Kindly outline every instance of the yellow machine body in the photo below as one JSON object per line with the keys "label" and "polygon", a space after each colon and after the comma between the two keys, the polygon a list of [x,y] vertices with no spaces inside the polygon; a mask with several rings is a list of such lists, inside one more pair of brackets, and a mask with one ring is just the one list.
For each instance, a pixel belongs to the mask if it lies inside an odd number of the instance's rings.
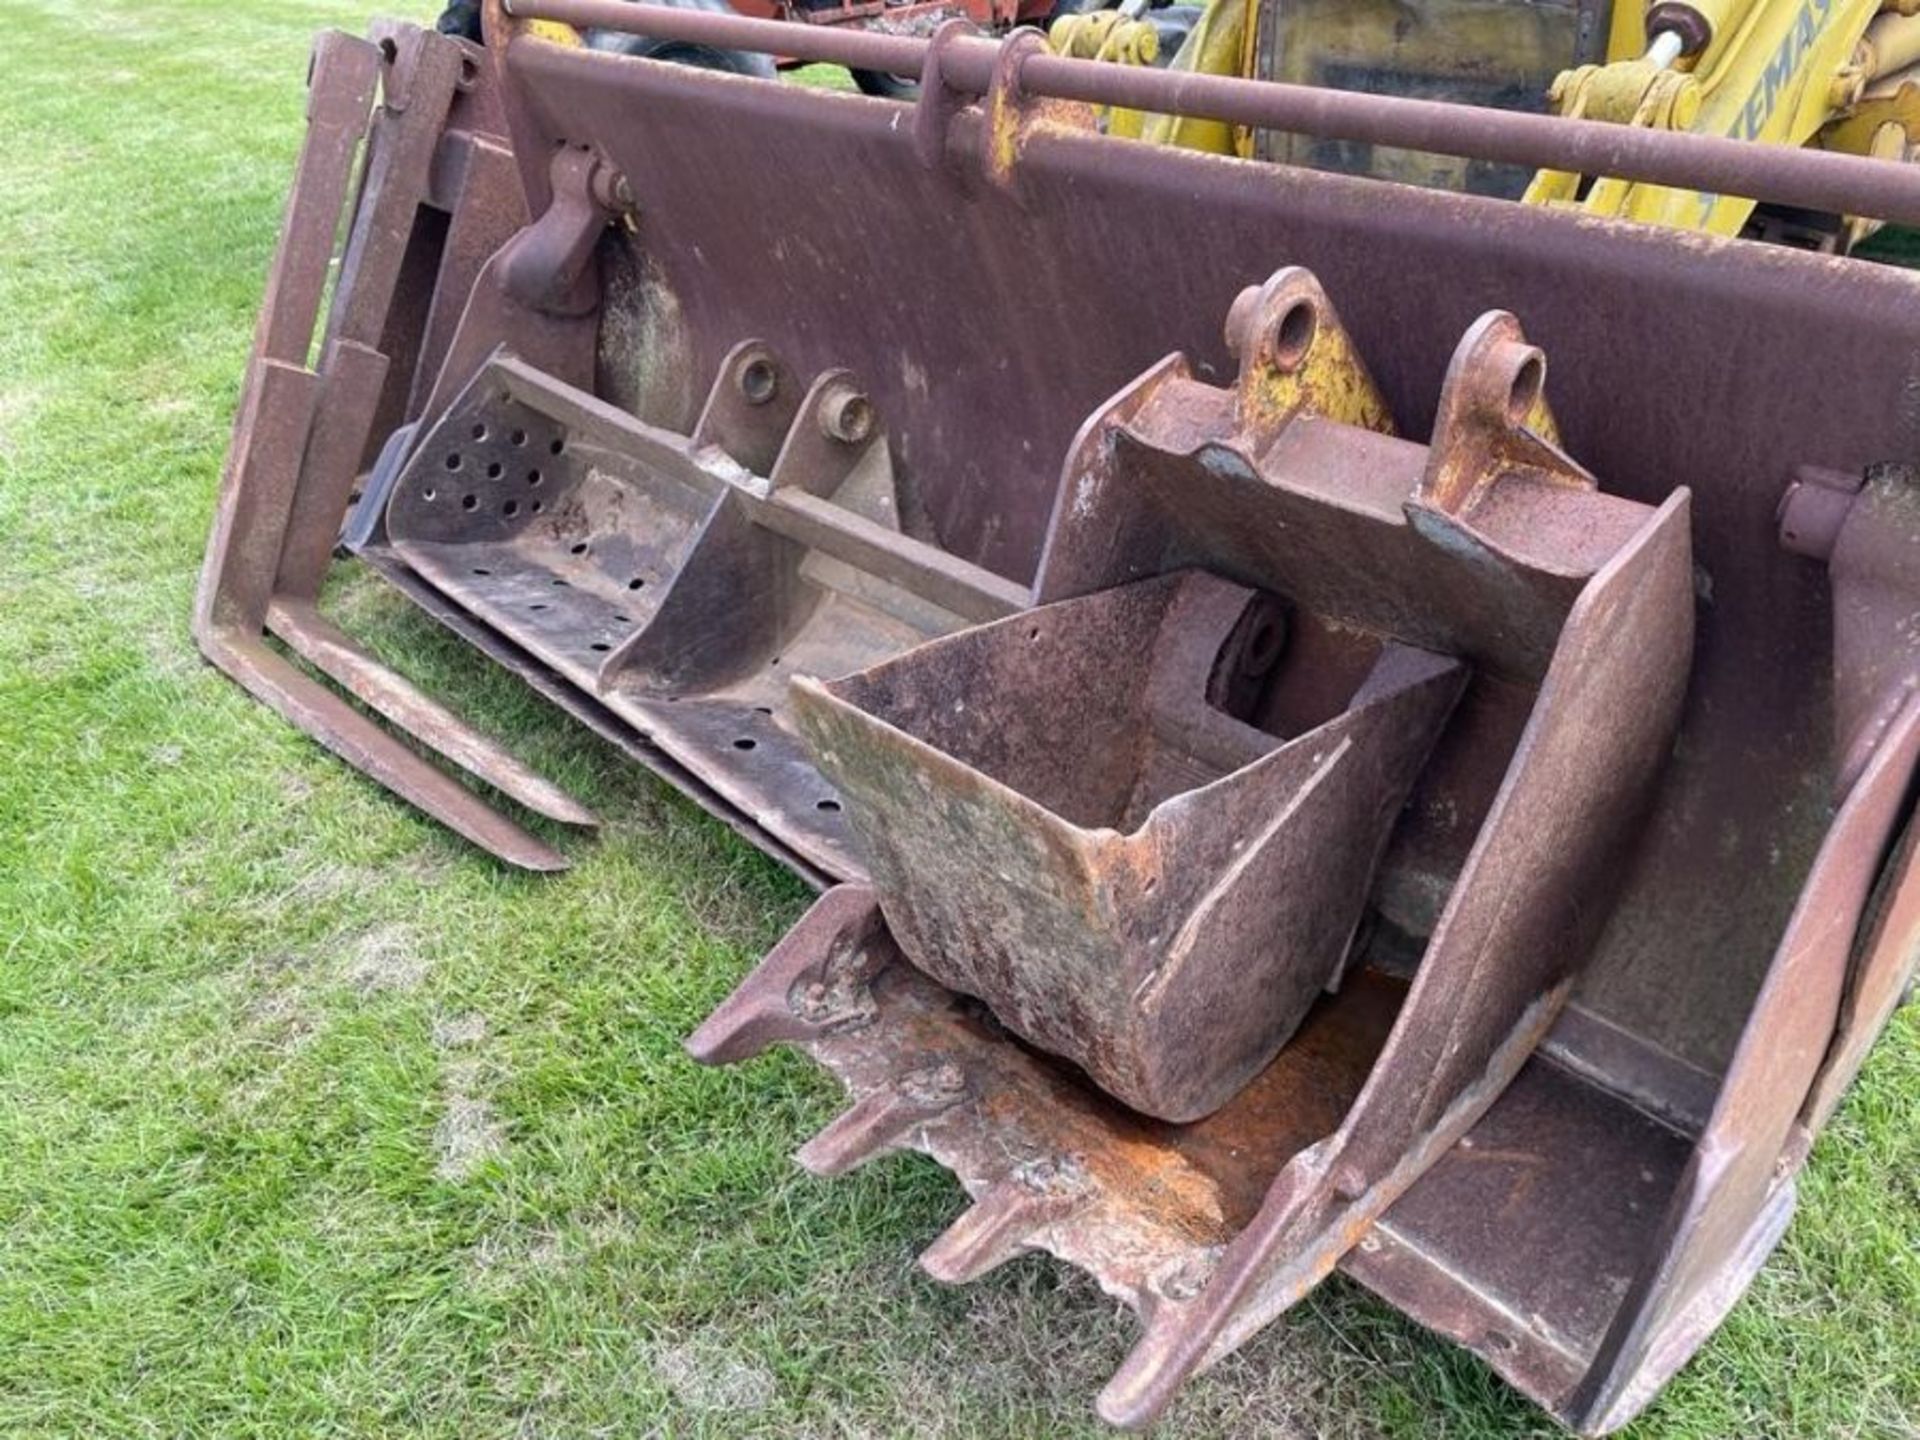
{"label": "yellow machine body", "polygon": [[[1911,0],[1654,0],[1288,0],[1216,0],[1170,64],[1176,69],[1559,114],[1573,118],[1687,131],[1767,144],[1807,145],[1904,161],[1911,158],[1920,126],[1920,20]],[[1658,225],[1733,235],[1756,227],[1776,239],[1844,250],[1874,227],[1851,217],[1756,215],[1751,199],[1557,171],[1528,174],[1513,167],[1203,122],[1116,112],[1106,118],[1110,132],[1224,154],[1241,154],[1446,188],[1510,196]],[[1125,27],[1096,15],[1073,17],[1082,39],[1077,49],[1056,27],[1055,49],[1090,56],[1083,37],[1098,26]],[[1673,58],[1650,53],[1650,37],[1668,29],[1685,34],[1687,49]],[[1153,64],[1152,55],[1119,55],[1110,45],[1100,57]]]}

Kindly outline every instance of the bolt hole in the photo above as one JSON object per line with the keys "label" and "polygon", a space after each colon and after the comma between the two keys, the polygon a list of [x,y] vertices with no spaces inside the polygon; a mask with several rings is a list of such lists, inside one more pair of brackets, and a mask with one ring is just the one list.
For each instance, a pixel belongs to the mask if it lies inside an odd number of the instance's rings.
{"label": "bolt hole", "polygon": [[460,63],[459,75],[457,85],[462,90],[468,90],[478,81],[478,68],[470,58],[463,57]]}
{"label": "bolt hole", "polygon": [[1503,1352],[1511,1352],[1517,1348],[1517,1343],[1514,1338],[1500,1331],[1489,1331],[1486,1336],[1486,1341],[1490,1348]]}
{"label": "bolt hole", "polygon": [[487,439],[488,429],[484,423],[475,423],[470,430],[473,439],[478,442]]}
{"label": "bolt hole", "polygon": [[585,555],[588,551],[588,544],[584,542],[578,542],[570,547],[570,553],[574,555]]}
{"label": "bolt hole", "polygon": [[1035,626],[1030,628],[1027,635],[1029,642],[1037,641],[1040,636],[1041,632],[1039,627]]}
{"label": "bolt hole", "polygon": [[865,440],[873,430],[873,410],[870,402],[864,395],[850,394],[839,398],[837,402],[830,401],[826,416],[829,433],[844,443],[855,444]]}
{"label": "bolt hole", "polygon": [[463,461],[461,456],[458,452],[448,454],[444,462],[446,470],[456,472],[462,468]]}
{"label": "bolt hole", "polygon": [[816,801],[816,809],[822,812],[837,813],[843,808],[838,800],[828,798]]}
{"label": "bolt hole", "polygon": [[433,487],[428,487],[423,490],[422,495],[423,499],[430,501],[435,500],[437,493]]}
{"label": "bolt hole", "polygon": [[504,467],[500,462],[491,462],[487,467],[486,472],[488,479],[497,479],[502,475]]}
{"label": "bolt hole", "polygon": [[1507,417],[1510,424],[1518,426],[1524,423],[1539,399],[1543,388],[1545,367],[1543,357],[1536,352],[1528,356],[1518,369],[1511,384],[1507,405]]}
{"label": "bolt hole", "polygon": [[478,504],[478,499],[476,495],[472,494],[462,496],[461,503],[462,508],[469,511],[475,509]]}
{"label": "bolt hole", "polygon": [[636,591],[644,587],[646,580],[642,577],[636,577],[631,579],[627,583],[627,589]]}
{"label": "bolt hole", "polygon": [[732,742],[733,748],[742,751],[751,751],[757,748],[757,741],[749,737],[739,737]]}
{"label": "bolt hole", "polygon": [[510,434],[511,443],[517,447],[524,446],[527,440],[527,435],[525,431],[520,429],[515,429]]}
{"label": "bolt hole", "polygon": [[1293,302],[1281,316],[1274,330],[1273,353],[1274,363],[1283,369],[1291,371],[1303,362],[1317,332],[1317,313],[1311,301],[1303,299]]}
{"label": "bolt hole", "polygon": [[530,509],[532,513],[537,514],[541,513],[544,507],[541,500],[536,499],[530,502]]}
{"label": "bolt hole", "polygon": [[537,487],[543,482],[543,475],[538,469],[528,471],[527,482],[530,486]]}
{"label": "bolt hole", "polygon": [[762,405],[773,399],[777,389],[777,375],[772,365],[764,359],[753,359],[743,366],[739,375],[739,386],[743,395],[751,405]]}
{"label": "bolt hole", "polygon": [[513,500],[507,500],[502,507],[502,514],[510,518],[518,514],[519,507],[518,502]]}
{"label": "bolt hole", "polygon": [[550,454],[557,456],[562,454],[566,447],[566,442],[564,438],[555,438],[549,444],[548,449]]}

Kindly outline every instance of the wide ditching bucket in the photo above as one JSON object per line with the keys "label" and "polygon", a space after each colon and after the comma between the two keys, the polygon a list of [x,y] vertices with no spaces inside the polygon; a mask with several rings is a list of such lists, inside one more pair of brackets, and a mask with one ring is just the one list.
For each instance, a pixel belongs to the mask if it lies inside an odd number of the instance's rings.
{"label": "wide ditching bucket", "polygon": [[[1920,221],[1920,176],[1898,166],[1579,122],[1100,65],[946,28],[929,41],[588,0],[519,0],[487,10],[484,47],[397,24],[316,45],[306,141],[239,414],[195,626],[208,657],[323,744],[497,856],[536,869],[566,862],[512,811],[590,826],[586,810],[367,651],[319,607],[328,557],[342,544],[440,621],[825,889],[821,899],[688,1042],[712,1064],[794,1043],[845,1082],[851,1106],[797,1157],[823,1175],[902,1147],[934,1155],[972,1199],[921,1263],[953,1282],[1035,1249],[1082,1267],[1142,1316],[1140,1343],[1098,1400],[1108,1420],[1135,1427],[1336,1268],[1466,1347],[1572,1428],[1600,1434],[1629,1420],[1718,1323],[1781,1234],[1809,1146],[1911,977],[1920,931],[1912,826],[1920,679],[1919,278],[1863,262],[1656,231],[1502,201],[1150,147],[1098,133],[1095,107],[1127,107]],[[920,80],[912,104],[779,85],[578,46],[570,24],[848,64]],[[499,792],[500,808],[425,751]]]}

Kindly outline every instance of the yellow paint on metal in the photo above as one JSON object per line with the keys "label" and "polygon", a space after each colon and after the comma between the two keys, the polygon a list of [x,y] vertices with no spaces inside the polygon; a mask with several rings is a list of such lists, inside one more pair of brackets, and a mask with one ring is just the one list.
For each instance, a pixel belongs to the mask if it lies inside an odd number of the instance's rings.
{"label": "yellow paint on metal", "polygon": [[492,36],[505,36],[511,39],[526,38],[577,48],[584,45],[584,38],[573,27],[556,22],[517,17],[507,7],[507,0],[482,0],[483,33]]}
{"label": "yellow paint on metal", "polygon": [[[1365,363],[1317,282],[1301,270],[1277,275],[1252,301],[1254,316],[1235,342],[1244,359],[1235,390],[1241,427],[1251,433],[1273,435],[1298,415],[1324,418],[1386,434],[1396,433],[1391,414]],[[1289,320],[1305,331],[1304,338],[1288,338]]]}
{"label": "yellow paint on metal", "polygon": [[[1167,67],[1174,71],[1205,74],[1244,74],[1250,62],[1249,0],[1215,0],[1207,8]],[[1251,134],[1245,129],[1225,122],[1155,114],[1142,116],[1136,133],[1147,141],[1218,154],[1244,155],[1251,154]]]}
{"label": "yellow paint on metal", "polygon": [[[1128,65],[1153,65],[1159,56],[1159,33],[1150,22],[1126,19],[1116,10],[1101,10],[1062,17],[1051,25],[1047,36],[1048,48],[1065,57]],[[1102,106],[1099,113],[1106,133],[1131,138],[1139,136],[1143,116],[1138,112]]]}
{"label": "yellow paint on metal", "polygon": [[[1756,0],[1746,5],[1700,2],[1715,24],[1712,38],[1696,60],[1682,61],[1699,101],[1684,113],[1636,112],[1626,123],[1695,131],[1757,143],[1806,145],[1843,119],[1859,100],[1864,79],[1862,41],[1880,0]],[[1756,206],[1749,199],[1601,178],[1594,180],[1579,203],[1583,210],[1660,225],[1730,235],[1740,233]],[[1579,178],[1543,172],[1526,198],[1543,203],[1570,203]],[[1866,148],[1880,127],[1871,119],[1833,148]],[[1572,114],[1585,89],[1570,81],[1560,113]],[[1638,59],[1605,66],[1626,78]],[[1616,114],[1599,113],[1591,118],[1614,119]]]}
{"label": "yellow paint on metal", "polygon": [[557,22],[541,20],[526,21],[524,32],[528,37],[573,48],[584,47],[584,39],[573,27]]}
{"label": "yellow paint on metal", "polygon": [[[1883,0],[1863,0],[1687,0],[1710,36],[1699,52],[1662,71],[1647,62],[1646,6],[1636,0],[1616,0],[1610,11],[1607,64],[1562,69],[1548,94],[1555,113],[1608,122],[1725,136],[1754,143],[1808,145],[1891,158],[1912,158],[1920,138],[1920,0]],[[1169,67],[1200,74],[1250,75],[1311,85],[1346,69],[1420,78],[1426,90],[1472,101],[1490,76],[1553,72],[1552,48],[1571,54],[1560,7],[1499,0],[1430,0],[1413,24],[1402,0],[1214,0]],[[1753,214],[1752,200],[1547,170],[1535,176],[1524,199],[1671,227],[1737,235]],[[1113,132],[1220,154],[1251,154],[1252,136],[1219,122],[1115,114],[1108,122]],[[1467,185],[1467,162],[1376,151],[1367,164],[1370,173],[1427,184]],[[1308,164],[1313,141],[1263,136],[1261,155]],[[1859,223],[1842,216],[1850,234],[1864,233]]]}

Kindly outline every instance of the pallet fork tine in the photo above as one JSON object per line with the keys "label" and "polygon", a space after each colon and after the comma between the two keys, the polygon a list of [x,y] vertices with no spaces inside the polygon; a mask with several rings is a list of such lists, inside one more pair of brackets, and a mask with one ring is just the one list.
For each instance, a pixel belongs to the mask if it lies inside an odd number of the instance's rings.
{"label": "pallet fork tine", "polygon": [[[393,297],[414,212],[425,195],[435,142],[463,66],[456,43],[433,37],[411,68],[407,108],[369,121],[385,58],[372,42],[329,31],[314,46],[306,134],[270,277],[194,614],[194,638],[210,661],[289,722],[411,803],[510,864],[538,871],[565,869],[565,857],[492,807],[267,645],[266,631],[456,764],[535,811],[566,824],[593,825],[590,812],[377,660],[317,610],[319,584],[388,376],[388,358],[372,347]],[[363,142],[369,153],[364,193],[321,365],[306,364],[331,266],[333,239]],[[292,521],[301,503],[332,511],[324,526]]]}

